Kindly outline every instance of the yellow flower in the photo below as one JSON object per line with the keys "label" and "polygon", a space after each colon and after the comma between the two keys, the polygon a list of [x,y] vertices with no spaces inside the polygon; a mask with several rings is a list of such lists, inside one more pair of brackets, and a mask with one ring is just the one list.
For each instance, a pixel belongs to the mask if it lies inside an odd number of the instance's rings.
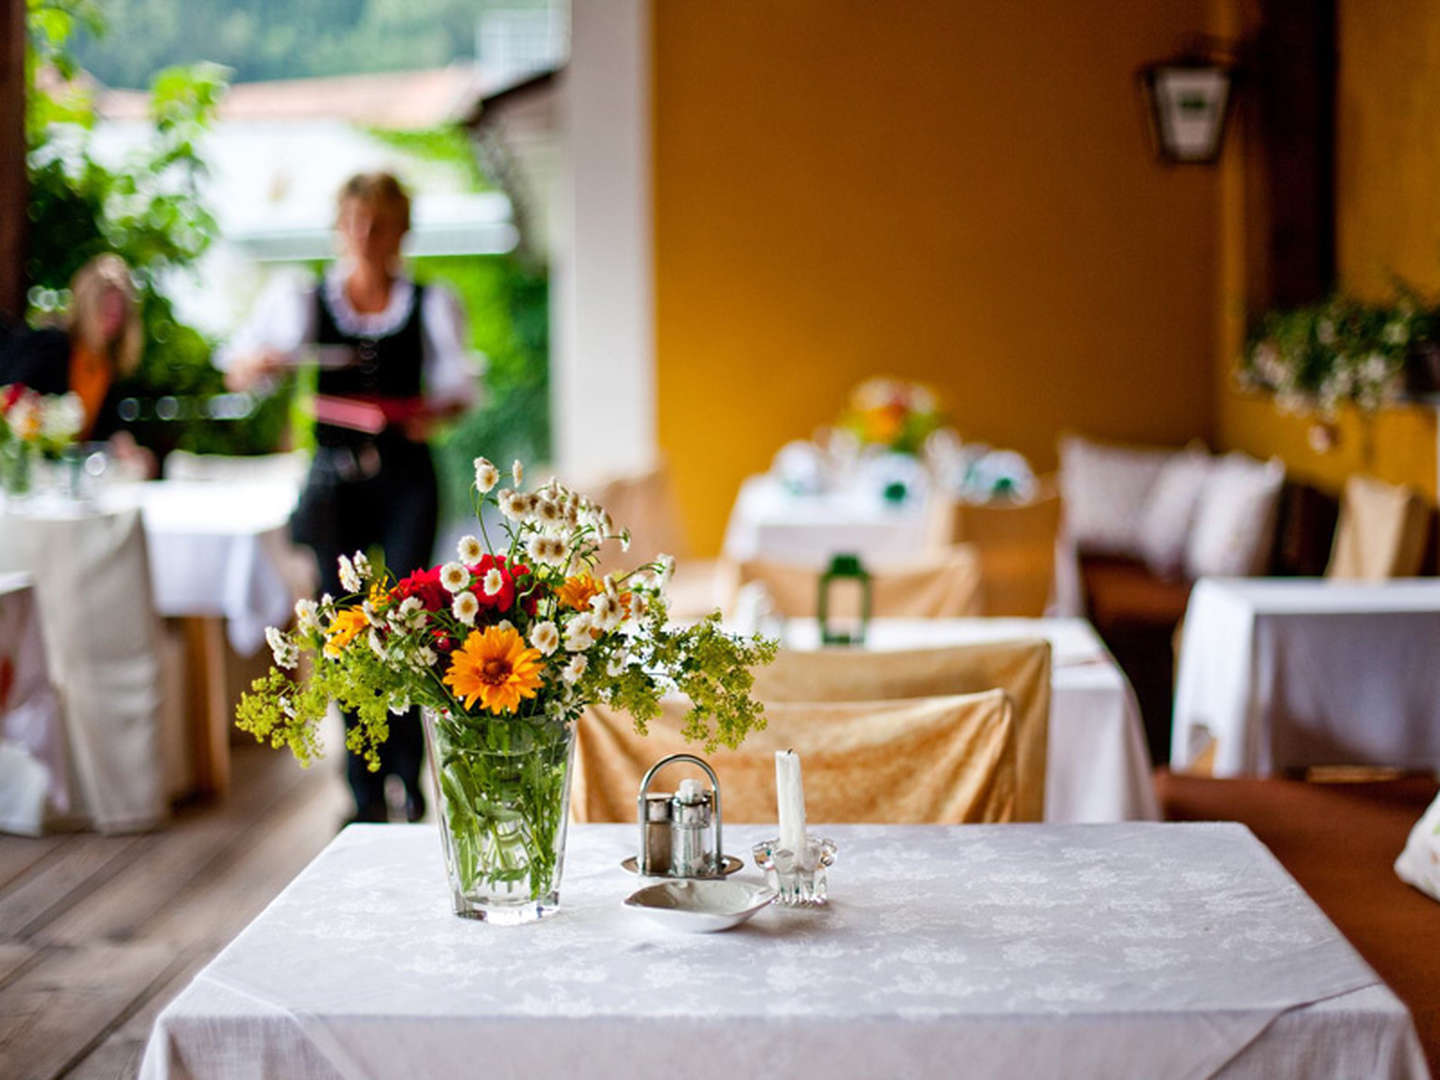
{"label": "yellow flower", "polygon": [[590,599],[603,590],[592,575],[587,573],[568,578],[556,593],[561,603],[577,611],[584,611],[588,609]]}
{"label": "yellow flower", "polygon": [[523,639],[514,628],[491,626],[482,631],[473,631],[453,654],[444,681],[469,709],[478,698],[484,709],[494,713],[516,711],[522,699],[534,698],[541,683],[542,657],[538,650],[526,647]]}
{"label": "yellow flower", "polygon": [[361,608],[357,606],[339,611],[332,621],[327,631],[327,639],[323,650],[325,655],[332,658],[338,658],[342,652],[368,624],[365,614]]}

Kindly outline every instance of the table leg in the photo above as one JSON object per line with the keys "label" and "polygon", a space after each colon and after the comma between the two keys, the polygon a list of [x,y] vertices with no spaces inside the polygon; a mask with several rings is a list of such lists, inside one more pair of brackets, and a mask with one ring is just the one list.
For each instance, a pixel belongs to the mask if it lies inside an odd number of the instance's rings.
{"label": "table leg", "polygon": [[229,745],[230,709],[226,687],[226,644],[224,619],[212,616],[188,616],[181,620],[184,629],[186,664],[190,687],[188,712],[194,765],[194,788],[197,793],[226,796],[230,785],[230,764]]}

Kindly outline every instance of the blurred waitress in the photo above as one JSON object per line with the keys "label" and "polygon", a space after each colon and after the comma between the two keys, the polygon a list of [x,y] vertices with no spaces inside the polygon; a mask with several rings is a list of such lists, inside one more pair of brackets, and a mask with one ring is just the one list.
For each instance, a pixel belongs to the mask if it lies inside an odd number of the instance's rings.
{"label": "blurred waitress", "polygon": [[[249,321],[216,357],[231,390],[259,387],[312,350],[319,368],[316,402],[316,454],[291,526],[294,540],[315,550],[324,591],[340,597],[337,557],[380,545],[391,573],[400,578],[430,563],[437,525],[437,479],[425,438],[435,420],[460,412],[475,401],[475,375],[464,347],[464,317],[454,296],[438,287],[418,285],[404,275],[399,251],[410,222],[410,200],[393,174],[379,172],[354,175],[339,193],[337,231],[343,258],[317,284],[277,283],[261,297]],[[405,787],[407,818],[415,821],[425,810],[419,781],[423,743],[418,715],[392,723],[378,773],[367,771],[363,759],[350,755],[346,772],[356,803],[355,821],[386,821],[384,777],[396,774]]]}

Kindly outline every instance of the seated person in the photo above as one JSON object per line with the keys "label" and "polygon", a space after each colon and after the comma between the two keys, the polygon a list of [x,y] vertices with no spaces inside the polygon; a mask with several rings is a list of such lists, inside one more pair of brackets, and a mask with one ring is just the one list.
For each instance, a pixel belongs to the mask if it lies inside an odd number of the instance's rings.
{"label": "seated person", "polygon": [[72,301],[65,327],[22,330],[0,339],[0,385],[21,384],[44,395],[75,393],[85,417],[78,438],[81,442],[109,440],[115,457],[143,467],[147,475],[154,474],[154,459],[119,425],[117,380],[134,372],[139,364],[143,341],[137,301],[128,267],[120,256],[106,253],[91,259],[76,273],[71,283]]}

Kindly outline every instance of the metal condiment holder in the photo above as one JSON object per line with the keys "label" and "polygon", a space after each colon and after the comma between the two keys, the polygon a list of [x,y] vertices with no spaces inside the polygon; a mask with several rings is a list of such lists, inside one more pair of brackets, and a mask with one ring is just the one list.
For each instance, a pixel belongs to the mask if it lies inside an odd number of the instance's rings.
{"label": "metal condiment holder", "polygon": [[[718,776],[707,762],[691,753],[676,753],[660,759],[644,774],[637,799],[637,817],[639,828],[639,854],[623,860],[622,867],[643,876],[677,878],[722,878],[742,867],[741,859],[723,854],[723,824]],[[663,767],[676,762],[686,762],[697,766],[707,774],[712,787],[705,792],[696,781],[686,780],[677,793],[651,793],[650,788],[653,778]],[[704,839],[712,823],[714,836],[713,849]]]}

